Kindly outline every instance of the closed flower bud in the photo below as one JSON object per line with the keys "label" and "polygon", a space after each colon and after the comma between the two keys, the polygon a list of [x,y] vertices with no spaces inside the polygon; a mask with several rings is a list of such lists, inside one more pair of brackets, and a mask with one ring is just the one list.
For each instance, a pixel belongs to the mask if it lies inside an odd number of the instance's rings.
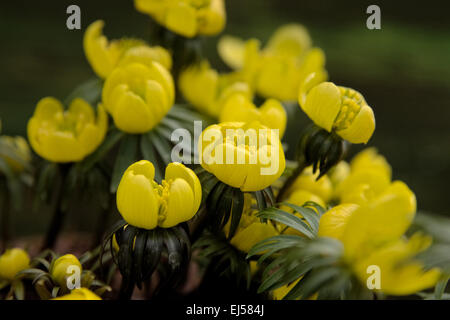
{"label": "closed flower bud", "polygon": [[256,120],[262,124],[270,128],[279,130],[280,138],[283,136],[286,127],[287,117],[286,112],[280,102],[274,99],[269,99],[258,109],[245,94],[239,93],[235,93],[228,98],[224,103],[219,119],[220,122],[250,122]]}
{"label": "closed flower bud", "polygon": [[71,254],[66,254],[53,261],[50,268],[50,273],[55,282],[59,284],[62,288],[66,288],[67,284],[67,277],[71,276],[73,272],[70,269],[70,267],[78,267],[81,273],[82,268],[81,264],[77,258],[77,257]]}
{"label": "closed flower bud", "polygon": [[39,101],[32,117],[28,123],[28,136],[31,146],[38,155],[47,160],[54,162],[73,162],[80,161],[95,150],[102,142],[106,133],[108,121],[107,115],[102,106],[98,106],[97,117],[91,106],[85,100],[78,98],[74,99],[67,110],[65,111],[61,102],[52,97],[46,97]]}
{"label": "closed flower bud", "polygon": [[129,64],[121,67],[117,67],[108,77],[105,82],[102,93],[103,104],[114,120],[115,125],[122,131],[133,134],[144,133],[154,128],[167,113],[173,105],[174,99],[174,86],[172,76],[160,63],[152,61],[149,66],[138,63]]}
{"label": "closed flower bud", "polygon": [[1,149],[0,154],[0,158],[3,158],[8,164],[14,172],[22,172],[30,164],[31,158],[31,154],[30,149],[27,142],[23,137],[19,136],[14,137],[6,136],[0,136],[0,143]]}
{"label": "closed flower bud", "polygon": [[0,280],[5,280],[9,281],[13,280],[17,273],[25,269],[29,268],[30,260],[29,256],[25,250],[18,248],[9,249],[4,252],[0,257]]}
{"label": "closed flower bud", "polygon": [[368,106],[362,95],[358,92],[352,89],[343,87],[339,87],[330,82],[323,82],[313,88],[308,92],[304,103],[299,102],[303,110],[315,124],[329,132],[334,132],[342,138],[352,143],[367,143],[374,131],[375,127],[375,120],[373,112],[370,106]]}
{"label": "closed flower bud", "polygon": [[224,28],[226,19],[224,1],[222,0],[156,0],[135,0],[135,6],[138,11],[149,15],[160,24],[170,30],[183,36],[191,38],[197,35],[214,35],[220,32]]}
{"label": "closed flower bud", "polygon": [[167,167],[165,173],[165,178],[160,186],[154,180],[155,170],[153,164],[147,160],[143,160],[135,163],[126,170],[120,182],[117,193],[117,206],[119,211],[126,222],[133,226],[149,230],[157,227],[170,228],[178,224],[189,220],[196,214],[201,202],[202,191],[199,180],[193,171],[180,163],[170,163]]}
{"label": "closed flower bud", "polygon": [[80,288],[72,290],[69,294],[68,294],[52,299],[53,300],[102,300],[100,297],[88,289],[86,288]]}
{"label": "closed flower bud", "polygon": [[102,33],[104,22],[99,20],[92,23],[87,29],[84,36],[83,42],[85,54],[90,64],[97,75],[102,78],[106,78],[118,65],[123,66],[127,64],[138,62],[149,66],[152,61],[160,62],[165,68],[170,69],[172,64],[171,56],[167,50],[159,46],[151,47],[147,46],[144,41],[136,39],[124,39],[109,41]]}
{"label": "closed flower bud", "polygon": [[204,169],[216,176],[219,180],[232,187],[240,189],[245,192],[258,191],[266,188],[281,176],[285,168],[285,158],[283,149],[276,129],[271,129],[262,125],[257,121],[248,123],[238,122],[226,122],[207,127],[202,133],[199,140],[199,151],[201,164]]}

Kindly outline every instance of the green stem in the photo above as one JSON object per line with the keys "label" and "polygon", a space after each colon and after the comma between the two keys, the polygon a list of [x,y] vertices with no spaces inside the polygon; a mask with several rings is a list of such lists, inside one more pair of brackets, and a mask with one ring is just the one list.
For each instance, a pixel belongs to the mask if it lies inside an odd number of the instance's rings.
{"label": "green stem", "polygon": [[283,185],[278,194],[276,200],[277,203],[282,201],[285,197],[286,194],[290,188],[296,180],[301,174],[304,170],[306,168],[306,164],[304,160],[300,160],[297,167],[296,168],[288,178]]}
{"label": "green stem", "polygon": [[60,168],[60,182],[57,191],[55,202],[54,210],[52,219],[43,244],[43,249],[49,248],[53,248],[58,236],[64,221],[65,215],[65,211],[61,210],[61,206],[64,194],[63,191],[64,186],[69,167],[66,165],[60,165],[59,170]]}

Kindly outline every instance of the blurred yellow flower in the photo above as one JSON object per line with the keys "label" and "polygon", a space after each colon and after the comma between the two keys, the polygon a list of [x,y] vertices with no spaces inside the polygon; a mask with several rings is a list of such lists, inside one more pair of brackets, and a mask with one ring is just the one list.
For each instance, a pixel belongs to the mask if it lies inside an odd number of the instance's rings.
{"label": "blurred yellow flower", "polygon": [[[249,194],[244,194],[244,207],[240,222],[235,234],[230,241],[230,244],[242,252],[248,253],[253,246],[259,242],[279,234],[273,225],[270,223],[261,222],[259,218],[256,215],[256,210],[252,209],[251,205],[253,200],[252,196]],[[231,218],[224,228],[226,235],[229,231],[231,222]]]}
{"label": "blurred yellow flower", "polygon": [[302,174],[298,176],[295,181],[289,189],[287,193],[288,196],[297,190],[305,190],[310,192],[322,199],[322,203],[327,203],[331,198],[333,191],[333,187],[331,181],[327,175],[322,176],[319,180],[316,180],[320,172],[313,173],[313,168],[310,166],[303,170]]}
{"label": "blurred yellow flower", "polygon": [[257,120],[249,123],[237,122],[226,122],[210,126],[205,129],[200,136],[198,145],[200,157],[200,163],[203,168],[214,175],[220,180],[226,184],[235,188],[239,188],[245,192],[256,191],[261,190],[269,186],[280,177],[285,168],[285,158],[283,149],[278,135],[271,129],[260,124]]}
{"label": "blurred yellow flower", "polygon": [[367,272],[369,266],[377,266],[380,271],[380,291],[386,294],[395,295],[406,295],[418,292],[425,289],[433,287],[439,279],[441,275],[439,269],[435,268],[425,272],[422,262],[413,259],[416,255],[426,249],[431,243],[431,238],[416,232],[410,239],[402,238],[387,244],[379,249],[372,252],[367,256],[356,262],[353,268],[361,282],[366,282],[369,276]]}
{"label": "blurred yellow flower", "polygon": [[59,284],[63,288],[67,288],[67,277],[71,276],[73,272],[70,269],[71,266],[79,268],[81,274],[82,268],[81,264],[75,255],[71,254],[66,254],[53,261],[50,268],[50,273],[55,282]]}
{"label": "blurred yellow flower", "polygon": [[52,299],[53,300],[102,300],[101,298],[87,288],[79,288],[73,290],[68,294]]}
{"label": "blurred yellow flower", "polygon": [[235,93],[230,96],[224,103],[219,119],[220,122],[250,122],[256,120],[262,124],[272,129],[278,129],[280,138],[283,137],[285,131],[287,119],[286,111],[280,102],[274,99],[268,99],[262,104],[260,108],[256,107],[246,94],[240,93]]}
{"label": "blurred yellow flower", "polygon": [[133,226],[149,230],[157,227],[168,228],[172,227],[178,224],[191,219],[197,212],[201,202],[202,192],[200,182],[194,172],[180,163],[171,163],[166,167],[165,178],[159,186],[154,180],[155,170],[153,164],[145,160],[141,160],[131,165],[125,172],[120,182],[117,192],[117,206],[120,213],[126,222]]}
{"label": "blurred yellow flower", "polygon": [[152,61],[149,66],[137,63],[134,63],[118,67],[109,75],[104,84],[102,95],[103,104],[114,120],[115,125],[122,131],[133,134],[144,133],[154,128],[167,113],[173,105],[174,99],[174,86],[171,74],[158,62]]}
{"label": "blurred yellow flower", "polygon": [[135,0],[134,3],[137,10],[150,16],[161,25],[174,32],[189,38],[199,35],[214,35],[222,31],[225,25],[226,19],[224,0]]}
{"label": "blurred yellow flower", "polygon": [[362,95],[358,92],[352,89],[338,86],[330,82],[323,82],[313,88],[308,92],[304,103],[299,102],[303,110],[315,124],[330,132],[334,132],[346,140],[352,143],[367,143],[374,131],[375,127],[375,121],[374,114],[370,106],[368,106]]}
{"label": "blurred yellow flower", "polygon": [[396,181],[373,199],[363,205],[349,204],[341,204],[331,209],[320,218],[318,236],[331,237],[341,241],[344,246],[344,261],[353,271],[362,283],[366,284],[371,274],[368,267],[378,267],[380,272],[380,286],[379,290],[386,294],[397,295],[407,295],[434,286],[440,277],[440,272],[437,268],[425,271],[422,263],[413,259],[416,254],[426,249],[431,243],[431,238],[418,234],[413,235],[409,240],[405,239],[404,234],[409,227],[414,217],[416,209],[416,201],[415,196],[409,188],[402,182]]}
{"label": "blurred yellow flower", "polygon": [[4,280],[11,281],[13,280],[17,273],[25,269],[29,268],[30,258],[28,254],[25,250],[18,248],[11,249],[7,249],[0,257],[0,280]]}
{"label": "blurred yellow flower", "polygon": [[266,98],[275,98],[282,101],[296,101],[299,88],[310,73],[315,73],[314,85],[327,79],[327,73],[324,68],[325,56],[322,50],[318,48],[311,48],[311,40],[307,31],[303,26],[296,24],[289,24],[280,27],[273,34],[264,48],[260,49],[260,43],[256,38],[246,41],[230,36],[223,36],[218,43],[218,51],[223,60],[231,67],[241,72],[241,78],[250,84],[251,88]]}
{"label": "blurred yellow flower", "polygon": [[29,146],[27,142],[23,137],[19,136],[14,137],[8,136],[0,136],[0,158],[3,158],[14,172],[20,172],[24,171],[25,167],[29,165],[31,160],[31,154]]}
{"label": "blurred yellow flower", "polygon": [[199,64],[195,64],[184,69],[180,74],[178,81],[179,88],[185,99],[201,112],[205,113],[214,118],[218,118],[225,102],[229,97],[235,93],[240,93],[251,99],[252,94],[248,85],[232,74],[220,74],[212,68],[207,60],[203,60]]}
{"label": "blurred yellow flower", "polygon": [[375,148],[367,148],[360,152],[352,159],[349,170],[350,171],[347,175],[335,188],[335,197],[340,200],[341,203],[350,203],[363,204],[374,198],[388,187],[391,183],[391,167],[383,156],[378,154]]}
{"label": "blurred yellow flower", "polygon": [[72,101],[66,112],[61,102],[52,97],[46,97],[39,101],[32,117],[28,122],[28,138],[33,149],[39,156],[53,162],[71,162],[80,161],[95,150],[102,142],[106,133],[108,122],[107,114],[102,106],[98,106],[97,115],[96,117],[92,107],[83,99],[77,98]]}
{"label": "blurred yellow flower", "polygon": [[83,44],[86,57],[96,74],[101,78],[106,78],[113,70],[116,66],[123,66],[132,63],[141,63],[150,66],[152,61],[158,62],[168,69],[172,67],[172,59],[168,51],[162,47],[157,46],[153,47],[147,46],[144,41],[136,39],[130,39],[126,38],[109,42],[107,38],[101,33],[104,26],[104,22],[98,19],[88,27],[84,35]]}

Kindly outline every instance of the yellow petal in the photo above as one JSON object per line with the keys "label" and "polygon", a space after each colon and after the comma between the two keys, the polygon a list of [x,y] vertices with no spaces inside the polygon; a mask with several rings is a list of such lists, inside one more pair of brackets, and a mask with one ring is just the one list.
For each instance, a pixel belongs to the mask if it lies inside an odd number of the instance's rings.
{"label": "yellow petal", "polygon": [[426,271],[422,263],[417,260],[412,259],[418,253],[428,247],[431,242],[429,237],[419,234],[415,234],[408,240],[400,239],[372,252],[365,258],[357,262],[354,266],[355,273],[362,282],[366,283],[368,278],[371,274],[366,271],[369,266],[377,266],[380,271],[380,291],[386,294],[393,295],[400,295],[404,296],[418,292],[435,286],[441,275],[439,269],[434,268],[430,270]]}
{"label": "yellow petal", "polygon": [[73,290],[68,294],[64,295],[60,297],[54,298],[51,300],[102,300],[101,298],[87,288],[79,288]]}
{"label": "yellow petal", "polygon": [[135,163],[128,168],[123,175],[119,184],[117,192],[117,207],[124,220],[131,225],[141,228],[148,229],[153,229],[157,226],[158,220],[159,205],[156,193],[153,187],[153,182],[155,171],[153,164],[147,160],[143,160]]}
{"label": "yellow petal", "polygon": [[251,248],[257,243],[263,240],[277,235],[277,231],[275,229],[271,224],[267,223],[263,223],[258,221],[251,224],[249,226],[235,234],[229,243],[241,251],[248,253]]}
{"label": "yellow petal", "polygon": [[302,25],[298,24],[286,24],[276,30],[272,36],[271,36],[265,49],[266,50],[273,52],[273,54],[287,56],[295,57],[299,57],[303,52],[311,46],[311,40],[307,30]]}
{"label": "yellow petal", "polygon": [[363,105],[361,109],[349,127],[345,129],[336,132],[344,139],[350,142],[355,144],[360,143],[367,143],[373,134],[375,127],[375,119],[373,111],[369,106]]}
{"label": "yellow petal", "polygon": [[208,35],[214,35],[222,31],[225,25],[225,13],[224,0],[211,0],[209,6],[202,8],[197,11],[198,31],[199,34]]}
{"label": "yellow petal", "polygon": [[278,129],[280,138],[283,137],[285,130],[287,121],[287,117],[286,112],[284,108],[280,102],[274,99],[269,99],[260,107],[261,117],[261,122],[268,127],[274,129]]}
{"label": "yellow petal", "polygon": [[392,169],[385,157],[381,155],[377,152],[376,148],[370,147],[372,148],[367,148],[358,153],[351,161],[351,170],[354,171],[373,169],[390,178],[392,174]]}
{"label": "yellow petal", "polygon": [[227,65],[234,69],[242,69],[244,62],[245,42],[241,39],[233,36],[226,35],[221,37],[218,43],[218,52],[220,56],[224,61]]}
{"label": "yellow petal", "polygon": [[342,241],[343,235],[347,222],[350,217],[359,207],[358,205],[354,204],[346,203],[334,207],[321,216],[319,224],[318,236],[323,237],[330,237]]}
{"label": "yellow petal", "polygon": [[117,100],[115,110],[112,115],[116,126],[121,130],[125,132],[135,134],[140,133],[144,133],[150,130],[154,124],[149,108],[142,98],[130,91],[128,91],[121,96],[119,100]]}
{"label": "yellow petal", "polygon": [[182,164],[177,162],[174,162],[169,164],[166,168],[165,175],[165,180],[175,179],[180,178],[184,180],[188,183],[191,188],[193,192],[194,200],[193,211],[197,212],[201,202],[202,195],[202,191],[200,182],[194,171],[193,171]]}
{"label": "yellow petal", "polygon": [[331,132],[334,122],[340,110],[341,102],[341,94],[337,86],[330,82],[324,82],[311,89],[307,96],[305,104],[301,106],[304,111],[314,123],[330,132]]}
{"label": "yellow petal", "polygon": [[169,193],[167,201],[167,213],[165,218],[159,225],[164,228],[169,228],[174,226],[182,222],[190,220],[194,216],[197,211],[195,207],[197,199],[195,199],[193,190],[186,180],[180,178],[176,178],[170,185]]}
{"label": "yellow petal", "polygon": [[33,117],[41,121],[47,121],[62,120],[64,108],[61,102],[55,98],[51,97],[45,97],[40,100],[37,105],[34,113]]}
{"label": "yellow petal", "polygon": [[178,2],[171,5],[168,9],[166,19],[166,24],[167,28],[186,37],[190,38],[196,35],[197,29],[197,20],[196,13],[195,9],[190,6],[184,2]]}
{"label": "yellow petal", "polygon": [[331,182],[328,176],[324,175],[318,180],[316,180],[320,172],[312,173],[312,167],[307,167],[302,173],[295,181],[292,186],[289,190],[288,195],[296,190],[306,190],[320,197],[323,201],[328,202],[331,198],[333,190]]}
{"label": "yellow petal", "polygon": [[13,280],[17,273],[25,269],[29,268],[30,259],[28,253],[22,249],[18,248],[11,249],[7,249],[0,257],[0,280],[6,280],[10,281]]}
{"label": "yellow petal", "polygon": [[67,288],[67,277],[72,274],[69,269],[69,267],[74,266],[79,268],[80,272],[82,271],[82,266],[77,257],[72,254],[66,254],[53,261],[50,268],[50,273],[53,279],[63,288]]}

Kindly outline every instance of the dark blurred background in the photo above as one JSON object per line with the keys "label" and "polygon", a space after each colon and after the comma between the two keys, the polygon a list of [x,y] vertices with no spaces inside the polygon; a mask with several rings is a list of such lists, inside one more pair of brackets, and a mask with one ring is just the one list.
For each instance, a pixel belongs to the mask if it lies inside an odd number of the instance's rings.
{"label": "dark blurred background", "polygon": [[[309,30],[315,45],[324,49],[331,81],[360,90],[375,111],[377,126],[375,133],[369,144],[375,146],[390,162],[394,171],[394,178],[405,180],[417,195],[419,209],[449,215],[450,141],[450,7],[443,1],[375,1],[251,0],[226,0],[228,18],[225,32],[245,38],[256,37],[265,41],[278,26],[291,22],[303,23]],[[125,36],[141,37],[148,40],[151,33],[149,18],[135,10],[132,1],[76,1],[56,0],[29,1],[2,1],[0,8],[0,117],[3,123],[3,134],[25,135],[27,119],[31,116],[38,99],[49,95],[63,99],[80,83],[94,76],[84,56],[82,45],[82,38],[85,28],[96,19],[103,19],[106,23],[104,31],[109,39]],[[81,7],[82,30],[67,30],[66,25],[66,7],[74,3]],[[367,30],[366,25],[366,9],[371,3],[381,6],[381,30]],[[225,69],[218,56],[215,47],[218,37],[206,41],[206,54],[216,68]],[[289,133],[294,140],[298,137],[299,123],[303,123],[300,108],[291,119]],[[29,222],[25,229],[37,231],[45,226],[41,215],[22,217]],[[352,155],[363,147],[353,146]],[[16,223],[23,219],[17,216]]]}

